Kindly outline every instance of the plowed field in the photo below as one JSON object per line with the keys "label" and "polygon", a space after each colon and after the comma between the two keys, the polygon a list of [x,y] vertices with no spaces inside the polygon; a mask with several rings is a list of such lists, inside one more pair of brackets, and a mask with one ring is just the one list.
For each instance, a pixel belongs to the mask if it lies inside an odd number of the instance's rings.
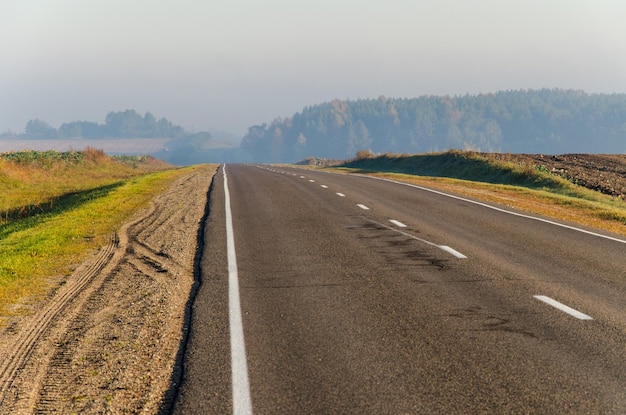
{"label": "plowed field", "polygon": [[575,154],[554,155],[526,154],[483,153],[482,155],[491,158],[529,165],[534,165],[552,173],[563,177],[579,185],[610,195],[626,198],[626,155]]}

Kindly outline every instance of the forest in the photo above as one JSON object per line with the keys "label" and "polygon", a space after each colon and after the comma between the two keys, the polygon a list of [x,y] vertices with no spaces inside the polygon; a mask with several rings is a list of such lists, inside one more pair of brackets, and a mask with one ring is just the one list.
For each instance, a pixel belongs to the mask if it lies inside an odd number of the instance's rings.
{"label": "forest", "polygon": [[443,151],[451,149],[497,152],[558,154],[571,152],[588,153],[626,153],[626,94],[589,94],[576,90],[542,89],[506,91],[489,94],[454,96],[423,96],[416,98],[389,98],[382,96],[376,99],[338,100],[308,107],[290,117],[250,127],[241,144],[241,151],[253,160],[263,162],[293,162],[309,157],[317,157],[346,159],[354,156],[357,151],[368,149],[375,153],[417,153]]}
{"label": "forest", "polygon": [[87,121],[76,121],[63,123],[57,130],[44,121],[37,119],[28,121],[23,134],[19,134],[16,138],[33,139],[75,138],[96,139],[119,138],[168,138],[175,139],[185,137],[187,134],[183,128],[163,118],[157,120],[149,111],[142,116],[134,110],[124,110],[126,111],[108,112],[104,124]]}

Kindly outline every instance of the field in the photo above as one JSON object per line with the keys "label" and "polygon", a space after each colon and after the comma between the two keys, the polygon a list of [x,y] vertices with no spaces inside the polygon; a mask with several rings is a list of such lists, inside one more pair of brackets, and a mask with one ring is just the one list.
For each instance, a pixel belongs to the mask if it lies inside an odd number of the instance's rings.
{"label": "field", "polygon": [[609,195],[618,197],[626,200],[626,155],[578,154],[551,155],[531,154],[477,153],[481,156],[491,160],[508,162],[523,166],[529,166],[537,169],[563,178],[574,184]]}
{"label": "field", "polygon": [[158,151],[164,149],[165,145],[171,139],[147,138],[134,138],[130,139],[54,139],[0,139],[0,153],[12,151],[17,152],[34,150],[37,151],[54,150],[60,152],[67,152],[88,147],[98,148],[109,154],[150,154]]}

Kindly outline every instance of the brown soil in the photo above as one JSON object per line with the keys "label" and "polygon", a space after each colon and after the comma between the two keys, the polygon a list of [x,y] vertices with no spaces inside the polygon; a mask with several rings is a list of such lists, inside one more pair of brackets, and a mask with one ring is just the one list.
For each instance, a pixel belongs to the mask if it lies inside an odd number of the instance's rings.
{"label": "brown soil", "polygon": [[566,154],[557,156],[536,154],[513,154],[491,153],[482,153],[482,155],[499,160],[518,163],[528,166],[535,166],[565,178],[576,184],[610,195],[626,199],[626,155],[573,154]]}
{"label": "brown soil", "polygon": [[183,338],[186,310],[193,284],[199,229],[204,219],[208,191],[215,169],[199,168],[175,183],[152,203],[151,208],[138,215],[115,235],[110,242],[76,270],[34,315],[14,320],[0,335],[0,413],[24,414],[71,413],[157,413],[171,403],[177,378],[178,358]]}

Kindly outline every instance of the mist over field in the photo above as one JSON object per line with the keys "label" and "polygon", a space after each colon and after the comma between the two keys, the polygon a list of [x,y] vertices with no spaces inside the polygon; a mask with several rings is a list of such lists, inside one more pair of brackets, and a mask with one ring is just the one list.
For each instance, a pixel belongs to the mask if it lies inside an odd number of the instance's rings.
{"label": "mist over field", "polygon": [[493,94],[454,96],[423,96],[416,98],[380,98],[363,100],[336,100],[306,107],[293,115],[250,127],[239,143],[221,138],[205,131],[192,133],[164,118],[157,119],[150,112],[142,115],[133,110],[109,113],[104,124],[78,121],[64,123],[57,129],[40,120],[30,120],[22,134],[5,134],[5,140],[0,140],[0,151],[27,149],[48,149],[65,150],[91,146],[115,154],[150,154],[175,164],[192,164],[206,162],[295,162],[308,158],[349,159],[362,149],[377,153],[418,153],[443,151],[453,149],[495,152],[560,154],[565,153],[626,153],[626,94],[591,94],[573,90],[537,90],[504,91]]}
{"label": "mist over field", "polygon": [[[164,119],[182,130],[159,129],[133,136],[104,135],[109,138],[170,138],[171,144],[162,146],[162,155],[181,164],[203,160],[290,160],[303,156],[343,157],[370,143],[374,151],[428,151],[453,147],[508,151],[625,151],[612,144],[620,130],[620,94],[626,93],[626,46],[623,40],[626,3],[617,0],[516,2],[446,0],[434,2],[395,0],[380,2],[348,0],[285,1],[219,0],[204,3],[193,0],[169,1],[75,0],[26,0],[18,2],[0,2],[0,30],[2,61],[0,68],[0,132],[3,140],[27,138],[27,124],[43,138],[92,140],[90,127],[107,124],[106,115],[131,110],[158,123]],[[530,118],[499,100],[494,106],[507,109],[512,119],[524,122],[516,133],[504,114],[494,114],[473,105],[491,104],[486,97],[509,92],[548,91],[583,91],[591,97],[615,101],[615,107],[584,103],[582,108],[572,108],[569,96],[560,114],[560,102],[551,102],[552,109],[543,110],[540,104],[528,103],[534,112]],[[287,122],[313,118],[335,104],[348,116],[345,125],[321,139],[327,120],[296,128]],[[378,98],[383,97],[397,109],[421,103],[397,117],[401,125],[389,129],[373,114],[361,114],[359,108],[370,107],[376,113],[386,113]],[[566,125],[571,115],[570,131],[580,133],[579,115],[591,123],[581,130],[589,132],[587,143],[568,135]],[[447,100],[455,107],[447,114],[443,100]],[[599,108],[604,113],[585,118]]]}

